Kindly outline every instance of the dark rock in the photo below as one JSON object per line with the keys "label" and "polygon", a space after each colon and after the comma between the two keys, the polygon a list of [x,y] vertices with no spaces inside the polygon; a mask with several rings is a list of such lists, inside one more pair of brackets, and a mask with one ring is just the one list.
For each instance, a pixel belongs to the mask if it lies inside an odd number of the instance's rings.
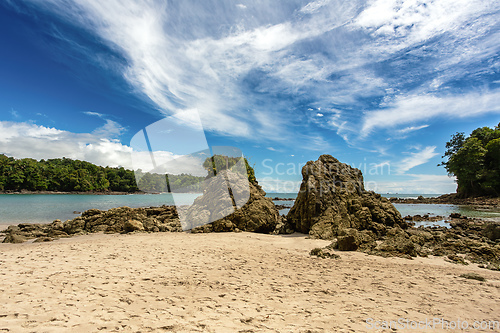
{"label": "dark rock", "polygon": [[482,276],[476,273],[467,273],[460,275],[460,277],[468,279],[472,279],[480,281],[486,281],[486,279]]}
{"label": "dark rock", "polygon": [[102,211],[98,209],[90,209],[82,213],[82,217],[88,217],[100,214],[102,213]]}
{"label": "dark rock", "polygon": [[384,252],[387,254],[398,256],[400,254],[406,255],[412,257],[417,257],[417,246],[412,240],[408,233],[398,227],[390,229],[387,233],[386,238],[383,242],[376,246],[375,251],[378,252]]}
{"label": "dark rock", "polygon": [[20,232],[20,230],[19,226],[15,225],[13,226],[8,226],[8,227],[4,232],[7,234],[15,234]]}
{"label": "dark rock", "polygon": [[500,224],[496,223],[488,223],[484,228],[484,229],[482,233],[484,236],[493,241],[500,239]]}
{"label": "dark rock", "polygon": [[[219,232],[234,231],[236,228],[243,231],[265,233],[273,232],[276,228],[281,219],[279,212],[276,207],[271,198],[265,197],[265,193],[257,182],[241,181],[240,176],[229,170],[224,170],[218,174],[219,176],[212,178],[208,184],[211,191],[195,199],[194,204],[184,212],[182,211],[188,224],[183,229],[195,232]],[[227,188],[226,181],[232,184],[232,197],[227,195]],[[212,220],[216,219],[219,215],[223,217],[210,223],[211,227],[207,227],[202,221]],[[249,199],[246,203],[242,200],[239,209],[233,205],[241,200],[237,198]]]}
{"label": "dark rock", "polygon": [[332,251],[331,249],[323,248],[316,248],[310,251],[310,253],[311,256],[316,256],[320,258],[325,258],[340,259],[340,256]]}
{"label": "dark rock", "polygon": [[339,236],[337,239],[337,248],[341,251],[355,251],[358,249],[359,245],[359,241],[355,236],[351,235],[346,235],[344,236]]}
{"label": "dark rock", "polygon": [[83,233],[85,228],[85,224],[86,224],[84,217],[78,217],[72,220],[68,220],[63,223],[64,231],[68,234],[76,234]]}
{"label": "dark rock", "polygon": [[469,263],[464,260],[465,259],[455,254],[452,254],[447,256],[447,261],[458,264],[464,265],[468,265]]}
{"label": "dark rock", "polygon": [[6,234],[8,235],[4,238],[3,243],[24,243],[27,239],[24,237],[20,235],[10,233],[12,234]]}
{"label": "dark rock", "polygon": [[450,216],[450,218],[461,218],[462,215],[459,213],[451,213]]}
{"label": "dark rock", "polygon": [[312,238],[331,239],[338,235],[341,230],[349,228],[360,230],[370,230],[377,234],[384,234],[387,227],[391,227],[396,225],[407,226],[402,220],[400,214],[388,200],[373,192],[364,190],[363,177],[361,171],[341,162],[329,155],[323,155],[315,162],[310,161],[302,168],[302,175],[303,179],[299,193],[293,206],[287,216],[287,220],[293,225],[295,230],[304,233],[309,233]]}

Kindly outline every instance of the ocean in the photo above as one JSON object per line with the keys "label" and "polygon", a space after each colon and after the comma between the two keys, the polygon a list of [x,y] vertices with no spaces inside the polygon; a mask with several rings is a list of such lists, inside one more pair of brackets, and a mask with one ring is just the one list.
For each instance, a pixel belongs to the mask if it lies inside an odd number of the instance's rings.
{"label": "ocean", "polygon": [[[76,195],[60,194],[0,194],[0,225],[4,226],[22,223],[49,223],[56,219],[63,221],[77,217],[81,212],[93,208],[105,210],[117,207],[126,206],[134,208],[167,205],[174,205],[174,200],[172,194],[166,193],[164,194],[142,194],[120,195]],[[459,213],[469,217],[500,218],[500,212],[483,211],[475,210],[467,206],[447,205],[407,204],[394,204],[403,216],[421,214],[419,215],[443,216],[447,217],[452,213]],[[276,204],[292,207],[296,193],[268,193],[267,197],[274,198],[291,199],[275,201]],[[176,195],[176,203],[181,205],[190,204],[199,194],[184,193]],[[415,198],[421,195],[425,197],[438,196],[429,194],[384,194],[385,197]],[[422,223],[422,225],[447,225],[443,222]],[[280,210],[280,214],[286,214],[290,208]]]}

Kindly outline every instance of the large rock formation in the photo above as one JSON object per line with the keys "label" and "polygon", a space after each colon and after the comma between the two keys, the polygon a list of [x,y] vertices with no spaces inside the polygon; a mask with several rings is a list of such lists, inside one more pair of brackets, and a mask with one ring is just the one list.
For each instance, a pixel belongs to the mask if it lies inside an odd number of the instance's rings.
{"label": "large rock formation", "polygon": [[[196,199],[194,203],[187,211],[185,216],[185,220],[192,224],[186,228],[183,224],[183,229],[191,229],[193,233],[204,232],[247,231],[251,232],[268,233],[274,231],[281,219],[279,212],[271,198],[265,197],[265,193],[256,181],[250,182],[246,179],[246,172],[243,180],[239,174],[224,169],[218,176],[211,179],[208,186],[211,190]],[[211,218],[212,223],[202,223],[207,217]],[[230,190],[228,193],[228,184]]]}
{"label": "large rock formation", "polygon": [[295,203],[287,216],[287,221],[296,230],[303,233],[309,233],[312,238],[331,239],[342,234],[343,230],[351,228],[358,230],[368,230],[377,235],[384,234],[387,227],[392,227],[399,224],[404,225],[399,212],[388,200],[373,192],[365,190],[361,171],[341,162],[329,155],[321,155],[317,161],[309,161],[302,169],[303,180]]}

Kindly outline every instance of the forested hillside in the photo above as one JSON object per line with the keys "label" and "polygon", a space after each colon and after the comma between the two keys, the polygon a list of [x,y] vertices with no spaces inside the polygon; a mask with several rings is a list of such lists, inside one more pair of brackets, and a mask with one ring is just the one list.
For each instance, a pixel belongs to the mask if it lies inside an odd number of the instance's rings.
{"label": "forested hillside", "polygon": [[[8,192],[23,191],[92,192],[127,192],[131,193],[140,191],[149,192],[168,192],[172,191],[193,192],[203,192],[202,181],[207,177],[200,177],[187,174],[171,175],[144,173],[140,170],[136,172],[122,168],[101,167],[85,161],[63,158],[43,160],[38,161],[30,158],[16,159],[0,153],[0,191]],[[240,160],[236,158],[228,158],[224,156],[215,155],[205,161],[204,166],[207,170],[208,177],[223,169],[232,167]],[[255,182],[254,170],[249,165],[245,158],[249,180]],[[136,183],[136,175],[139,183]]]}
{"label": "forested hillside", "polygon": [[28,158],[22,159],[16,159],[0,154],[0,191],[18,191],[22,190],[33,191],[52,191],[75,192],[86,192],[90,191],[103,192],[107,191],[128,192],[137,192],[138,189],[133,171],[120,168],[101,167],[88,162],[65,158],[59,159],[37,160]]}

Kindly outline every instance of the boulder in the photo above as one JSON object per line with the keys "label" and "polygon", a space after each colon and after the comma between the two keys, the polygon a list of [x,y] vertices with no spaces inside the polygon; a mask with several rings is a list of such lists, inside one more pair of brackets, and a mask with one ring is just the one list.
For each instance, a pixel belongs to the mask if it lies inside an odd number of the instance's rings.
{"label": "boulder", "polygon": [[355,251],[358,249],[359,245],[359,240],[353,235],[347,235],[343,236],[339,236],[337,239],[337,248],[341,251]]}
{"label": "boulder", "polygon": [[129,220],[125,222],[123,228],[125,232],[144,231],[144,226],[142,222],[135,220]]}
{"label": "boulder", "polygon": [[297,232],[308,233],[311,238],[332,239],[340,234],[343,229],[369,230],[378,235],[384,234],[387,228],[399,225],[406,228],[407,223],[403,222],[400,214],[390,201],[373,192],[364,190],[363,176],[360,170],[340,162],[330,155],[321,155],[317,161],[309,161],[302,169],[302,183],[296,201],[288,214],[287,219]]}
{"label": "boulder", "polygon": [[496,241],[496,240],[500,239],[500,225],[499,223],[495,223],[491,222],[493,223],[488,223],[485,227],[483,231],[483,235],[492,241]]}

